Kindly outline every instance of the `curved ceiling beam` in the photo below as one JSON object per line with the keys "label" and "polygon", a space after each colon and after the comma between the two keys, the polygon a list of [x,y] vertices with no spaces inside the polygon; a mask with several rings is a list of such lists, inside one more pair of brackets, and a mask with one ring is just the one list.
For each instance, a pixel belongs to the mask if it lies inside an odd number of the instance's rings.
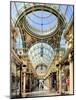
{"label": "curved ceiling beam", "polygon": [[[63,24],[65,21],[64,21],[64,18],[63,15],[60,14],[58,11],[56,11],[56,9],[47,6],[44,6],[42,5],[42,6],[38,5],[35,6],[35,9],[33,9],[33,7],[28,8],[28,9],[27,8],[23,10],[18,16],[18,18],[16,22],[15,26],[18,26],[23,17],[24,18],[24,16],[26,16],[28,14],[33,11],[31,10],[38,11],[38,10],[41,10],[42,8],[45,8],[43,10],[52,13],[54,15],[58,18],[58,24],[56,30],[53,32],[51,35],[47,35],[49,38],[51,36],[58,32],[57,31],[59,31],[60,29],[62,29],[63,26],[64,26]],[[39,37],[39,38],[48,38],[46,36],[40,36],[33,33],[33,34],[29,34],[32,33],[30,30],[30,29],[28,29],[27,25],[24,25],[24,28],[25,30],[28,34],[32,35],[32,36],[36,35],[37,36],[37,38]],[[54,34],[53,33],[54,33]],[[33,34],[34,34],[34,35]]]}

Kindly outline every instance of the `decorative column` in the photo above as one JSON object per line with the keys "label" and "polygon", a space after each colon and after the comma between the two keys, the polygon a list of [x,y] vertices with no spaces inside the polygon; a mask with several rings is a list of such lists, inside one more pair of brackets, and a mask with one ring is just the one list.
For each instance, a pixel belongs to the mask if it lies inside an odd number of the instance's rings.
{"label": "decorative column", "polygon": [[23,81],[22,88],[23,89],[22,92],[22,97],[25,97],[26,89],[26,65],[23,65],[23,79],[22,77]]}
{"label": "decorative column", "polygon": [[70,94],[73,94],[73,80],[74,82],[73,77],[73,73],[74,75],[73,70],[73,59],[71,59],[71,56],[73,55],[69,54],[69,60],[70,64],[69,68],[70,72]]}
{"label": "decorative column", "polygon": [[59,93],[61,96],[61,74],[60,65],[59,68]]}
{"label": "decorative column", "polygon": [[20,64],[19,68],[20,66],[20,87],[19,96],[22,97],[22,95],[21,91],[23,90],[21,88],[22,84],[21,86],[22,82],[22,64]]}
{"label": "decorative column", "polygon": [[61,65],[57,64],[56,66],[58,69],[58,71],[57,76],[58,74],[57,80],[58,78],[57,83],[57,91],[60,95],[61,93],[61,70],[60,69]]}
{"label": "decorative column", "polygon": [[26,86],[25,88],[26,84],[26,73],[24,71],[23,76],[23,94],[22,92],[23,96],[25,96]]}

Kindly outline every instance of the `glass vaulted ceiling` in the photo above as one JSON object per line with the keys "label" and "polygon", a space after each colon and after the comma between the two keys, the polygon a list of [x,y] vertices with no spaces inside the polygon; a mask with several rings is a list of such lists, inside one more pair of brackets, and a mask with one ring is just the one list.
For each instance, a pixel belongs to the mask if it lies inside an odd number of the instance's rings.
{"label": "glass vaulted ceiling", "polygon": [[[29,50],[28,54],[31,61],[34,67],[39,65],[42,64],[46,66],[49,66],[51,63],[54,56],[54,52],[51,46],[45,43],[39,42],[41,43],[38,43],[32,46]],[[30,24],[32,26],[39,30],[44,31],[48,29],[48,27],[53,28],[51,27],[56,27],[57,19],[56,17],[48,12],[44,11],[34,11],[34,12],[32,11],[31,13],[26,16],[25,16],[27,20]],[[35,5],[38,5],[33,3],[25,3],[13,2],[11,5],[11,20],[13,25],[15,25],[16,20],[18,15],[19,15],[19,13],[23,12],[23,8],[24,9],[31,7]],[[45,5],[50,5],[52,7],[56,7],[56,11],[57,10],[64,15],[66,24],[66,29],[67,27],[67,26],[70,22],[73,16],[73,6],[69,5],[56,5],[48,4],[44,4]],[[62,47],[63,42],[62,40],[61,45]],[[40,34],[40,32],[36,33],[39,34]],[[43,5],[42,4],[38,4],[39,5]]]}
{"label": "glass vaulted ceiling", "polygon": [[[46,30],[50,27],[50,28],[54,28],[54,25],[56,28],[57,19],[54,15],[46,11],[31,11],[33,12],[27,15],[29,16],[26,16],[26,18],[32,27],[35,27],[39,30],[43,30],[41,31]],[[34,6],[33,7],[36,5],[43,5],[41,4],[39,4],[35,3],[37,4],[33,3],[26,3],[16,2],[12,2],[11,5],[11,19],[13,24],[15,24],[15,22],[17,18],[17,17],[19,14],[20,13],[24,11],[24,9]],[[68,24],[70,22],[73,15],[73,6],[69,5],[59,5],[47,4],[43,4],[46,5],[48,6],[48,5],[52,7],[53,8],[54,8],[64,15],[66,23]]]}
{"label": "glass vaulted ceiling", "polygon": [[35,67],[41,64],[48,66],[50,65],[54,57],[54,52],[51,46],[46,43],[42,42],[38,43],[37,43],[31,47],[28,53],[30,59],[34,67]]}
{"label": "glass vaulted ceiling", "polygon": [[[58,25],[58,20],[56,16],[49,12],[45,11],[34,11],[30,13],[25,17],[28,23],[29,23],[28,27],[29,25],[28,29],[29,27],[31,31],[36,34],[39,35],[47,35],[51,33],[56,30],[56,29]],[[30,28],[30,27],[31,27],[32,28]]]}

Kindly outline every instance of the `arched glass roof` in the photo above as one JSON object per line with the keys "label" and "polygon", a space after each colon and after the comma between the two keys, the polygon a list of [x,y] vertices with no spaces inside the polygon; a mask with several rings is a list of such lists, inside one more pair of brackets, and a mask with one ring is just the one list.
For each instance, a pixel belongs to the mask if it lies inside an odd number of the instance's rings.
{"label": "arched glass roof", "polygon": [[[24,14],[25,21],[24,19],[25,23],[26,23],[26,20],[28,24],[24,24],[27,25],[28,28],[33,32],[39,35],[45,35],[49,34],[47,30],[50,29],[49,33],[50,32],[52,32],[57,26],[58,20],[56,16],[51,13],[47,11],[42,10],[38,10],[36,11],[32,9],[32,12],[31,12],[27,14],[28,15]],[[31,47],[28,53],[28,55],[34,67],[39,65],[41,64],[45,64],[43,65],[49,66],[51,64],[54,54],[54,52],[51,46],[46,43],[42,42],[38,43],[37,43]],[[37,5],[41,5],[43,4],[31,3],[16,2],[12,2],[11,5],[11,20],[13,25],[15,25],[16,19],[17,21],[18,16],[22,14],[22,11],[23,13],[25,9],[36,6]],[[71,5],[59,5],[45,4],[43,5],[50,6],[50,8],[54,8],[54,10],[56,10],[60,13],[65,17],[66,26],[67,28],[67,26],[70,22],[73,16],[73,6]],[[16,48],[21,48],[22,46],[22,40],[20,35],[17,37],[16,44]],[[63,38],[61,38],[60,46],[62,47],[63,44],[65,47],[65,42]],[[18,33],[20,34],[22,33]]]}
{"label": "arched glass roof", "polygon": [[[32,32],[38,35],[47,35],[51,33],[56,29],[58,24],[58,20],[56,16],[49,12],[45,11],[34,11],[30,13],[26,16],[26,19],[29,25],[28,26]],[[30,28],[30,27],[31,27],[32,28]]]}
{"label": "arched glass roof", "polygon": [[35,67],[41,64],[43,64],[47,66],[49,66],[50,65],[52,61],[54,56],[54,52],[51,46],[46,43],[40,42],[38,43],[37,43],[30,48],[28,52],[28,54],[29,58],[32,63],[33,66]]}
{"label": "arched glass roof", "polygon": [[[12,2],[11,5],[11,19],[14,21],[16,21],[17,15],[19,15],[19,12],[20,14],[23,10],[24,9],[37,5],[43,5],[41,4],[37,3],[39,4],[35,3],[30,3],[16,2]],[[59,5],[55,4],[43,4],[49,6],[56,9],[57,11],[58,9],[58,12],[62,13],[65,18],[65,20],[68,24],[69,23],[71,18],[72,18],[73,14],[73,7],[74,6],[70,5],[65,4],[67,5],[61,4],[63,5],[59,4],[61,5],[57,4]],[[44,17],[42,16],[47,17],[48,17],[48,19],[44,18],[47,19],[45,20],[43,18],[44,22],[42,23],[46,24],[46,21],[47,20],[48,22],[47,23],[51,22],[49,21],[50,19],[51,18],[55,19],[54,18],[56,17],[47,12],[43,11],[35,11],[37,12],[33,12],[27,16],[30,17],[34,22],[41,23],[42,21],[41,20],[42,18],[40,17]],[[35,27],[37,27],[35,23],[31,22],[32,21],[28,18],[26,19],[30,20],[30,24],[34,25],[32,24],[34,24]],[[44,26],[45,30],[47,27],[48,26]],[[34,17],[36,19],[33,19]],[[39,28],[41,27],[39,26],[38,26]],[[33,18],[31,18],[32,16]],[[37,21],[38,19],[38,22]]]}

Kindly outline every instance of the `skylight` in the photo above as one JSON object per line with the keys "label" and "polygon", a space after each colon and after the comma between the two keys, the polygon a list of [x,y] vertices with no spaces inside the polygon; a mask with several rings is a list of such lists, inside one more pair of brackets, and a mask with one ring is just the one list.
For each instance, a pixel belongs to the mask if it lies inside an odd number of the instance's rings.
{"label": "skylight", "polygon": [[46,43],[40,42],[38,43],[37,43],[30,48],[28,52],[28,54],[29,58],[32,63],[32,64],[34,67],[38,65],[43,64],[47,66],[49,66],[51,63],[53,59],[54,53],[54,52],[51,46]]}
{"label": "skylight", "polygon": [[[30,30],[34,32],[35,34],[39,34],[39,35],[47,35],[49,34],[57,28],[58,20],[57,17],[51,13],[46,11],[41,11],[41,10],[40,11],[33,11],[32,13],[29,13],[27,16],[25,16],[26,20],[28,22],[29,25],[28,25],[28,28],[30,28]],[[29,26],[31,26],[29,27]],[[48,31],[50,31],[48,32]],[[30,27],[31,27],[31,28]],[[37,32],[38,31],[38,32]]]}

